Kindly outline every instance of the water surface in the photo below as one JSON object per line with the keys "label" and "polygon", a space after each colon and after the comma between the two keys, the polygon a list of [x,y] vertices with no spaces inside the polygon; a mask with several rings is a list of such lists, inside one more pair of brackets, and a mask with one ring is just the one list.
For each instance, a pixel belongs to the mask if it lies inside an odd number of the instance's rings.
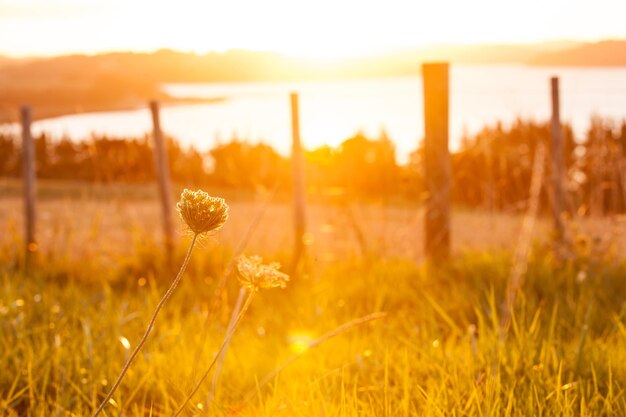
{"label": "water surface", "polygon": [[[213,83],[193,84],[167,84],[162,87],[170,94],[180,97],[226,97],[222,102],[164,107],[161,114],[163,130],[180,140],[185,145],[193,145],[202,150],[210,149],[217,141],[227,141],[234,137],[268,143],[284,154],[288,154],[291,135],[289,93],[296,90],[300,95],[300,114],[301,136],[306,147],[311,148],[324,144],[337,145],[360,130],[375,137],[384,130],[395,143],[399,161],[405,161],[408,154],[415,149],[423,136],[423,110],[421,77],[414,76],[336,81]],[[549,78],[555,74],[561,79],[561,117],[572,124],[577,135],[584,135],[592,115],[597,114],[619,120],[626,117],[626,68],[552,68],[517,65],[453,66],[450,75],[450,133],[451,149],[457,147],[464,132],[473,133],[485,125],[500,120],[508,124],[518,117],[546,120],[550,117],[550,101]],[[104,112],[64,116],[35,122],[33,126],[35,132],[46,131],[57,137],[66,134],[73,138],[85,138],[93,132],[117,136],[142,135],[151,130],[151,119],[148,109],[126,111]]]}

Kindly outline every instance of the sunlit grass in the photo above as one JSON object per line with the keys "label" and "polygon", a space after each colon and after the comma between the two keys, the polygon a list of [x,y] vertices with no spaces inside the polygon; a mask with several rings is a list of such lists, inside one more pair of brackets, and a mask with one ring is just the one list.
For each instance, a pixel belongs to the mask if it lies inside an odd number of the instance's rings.
{"label": "sunlit grass", "polygon": [[[508,336],[501,338],[498,313],[510,267],[507,254],[475,253],[457,257],[446,267],[425,269],[406,261],[337,262],[307,278],[296,279],[285,291],[260,293],[233,338],[213,401],[208,398],[210,384],[203,385],[194,400],[198,415],[288,416],[529,415],[624,415],[626,411],[626,313],[623,263],[608,262],[590,272],[585,282],[578,282],[576,262],[560,264],[544,251],[535,251]],[[11,267],[1,272],[0,311],[2,322],[0,337],[0,413],[7,415],[89,415],[105,394],[129,352],[128,344],[133,347],[163,290],[148,272],[142,286],[133,272],[123,284],[54,283],[58,271],[41,270],[29,280]],[[234,278],[214,320],[206,321],[217,277],[203,268],[190,268],[190,278],[184,281],[160,317],[162,326],[156,329],[105,412],[109,415],[171,415],[211,360],[222,339],[237,290]],[[377,311],[387,311],[387,317],[348,330],[310,350],[300,351],[308,342],[352,319]],[[293,355],[296,349],[303,354],[263,387],[258,382]]]}
{"label": "sunlit grass", "polygon": [[[508,335],[501,336],[500,314],[510,270],[510,250],[456,250],[451,261],[438,267],[426,267],[403,247],[415,246],[417,223],[414,207],[355,206],[354,214],[368,243],[367,258],[362,258],[352,230],[346,230],[335,206],[311,206],[309,229],[316,239],[310,249],[310,274],[293,278],[285,290],[258,293],[230,342],[213,398],[210,377],[193,397],[186,414],[254,416],[389,416],[626,415],[626,304],[626,265],[612,248],[620,243],[597,240],[580,228],[577,232],[571,260],[559,261],[546,244],[536,243]],[[0,200],[3,234],[0,239],[0,415],[91,415],[113,384],[171,279],[160,244],[157,212],[152,201],[119,196],[110,201],[72,198],[42,200],[40,230],[41,247],[31,276],[21,272],[19,223],[13,221],[18,204],[10,199]],[[233,255],[237,240],[259,209],[259,204],[234,198],[230,219],[217,237],[204,241],[191,259],[184,280],[159,317],[159,322],[103,414],[111,416],[172,416],[207,369],[223,341],[240,288],[235,275],[229,275],[225,293],[214,303],[216,288]],[[290,250],[289,229],[282,226],[289,207],[279,204],[270,206],[246,251],[288,263]],[[478,220],[474,213],[456,211],[455,239],[473,237],[473,247],[483,236],[506,232],[508,241],[518,227],[519,217]],[[190,238],[181,232],[174,261],[182,261]],[[543,228],[537,242],[547,242]],[[70,208],[83,214],[78,221]],[[354,325],[362,317],[376,318]]]}

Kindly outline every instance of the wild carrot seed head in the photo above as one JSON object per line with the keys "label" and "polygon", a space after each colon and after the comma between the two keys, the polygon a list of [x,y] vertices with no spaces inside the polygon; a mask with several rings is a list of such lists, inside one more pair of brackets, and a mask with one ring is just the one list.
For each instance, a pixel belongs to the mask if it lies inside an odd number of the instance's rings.
{"label": "wild carrot seed head", "polygon": [[237,264],[237,268],[239,275],[239,280],[242,285],[249,290],[254,291],[261,289],[280,287],[285,288],[290,276],[279,271],[280,264],[274,262],[269,264],[263,264],[260,256],[254,256],[248,257],[243,255],[238,258]]}
{"label": "wild carrot seed head", "polygon": [[198,235],[217,230],[222,227],[228,217],[228,207],[223,198],[216,197],[212,197],[202,190],[192,191],[185,189],[182,193],[179,201],[177,205],[178,210],[182,219],[192,232]]}

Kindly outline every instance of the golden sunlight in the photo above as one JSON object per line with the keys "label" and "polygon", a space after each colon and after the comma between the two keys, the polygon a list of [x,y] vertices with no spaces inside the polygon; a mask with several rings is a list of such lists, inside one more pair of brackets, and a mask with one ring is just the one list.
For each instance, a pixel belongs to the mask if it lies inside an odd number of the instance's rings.
{"label": "golden sunlight", "polygon": [[0,416],[285,416],[626,416],[626,124],[626,0],[567,1],[563,0],[175,0],[0,0]]}
{"label": "golden sunlight", "polygon": [[626,5],[616,0],[599,0],[591,5],[572,5],[564,1],[534,2],[482,0],[472,2],[449,0],[428,3],[400,0],[362,2],[358,0],[304,2],[287,0],[208,2],[182,0],[175,2],[97,0],[86,2],[74,0],[31,0],[26,2],[10,0],[0,3],[0,38],[5,40],[2,52],[14,55],[46,55],[74,52],[92,53],[110,50],[132,50],[141,51],[168,48],[201,53],[234,49],[270,50],[298,57],[332,59],[374,54],[396,49],[428,44],[517,43],[569,39],[595,39],[625,35],[621,17],[626,13]]}
{"label": "golden sunlight", "polygon": [[309,349],[311,343],[315,340],[308,332],[304,331],[295,331],[288,334],[289,349],[295,354],[303,353],[305,351]]}

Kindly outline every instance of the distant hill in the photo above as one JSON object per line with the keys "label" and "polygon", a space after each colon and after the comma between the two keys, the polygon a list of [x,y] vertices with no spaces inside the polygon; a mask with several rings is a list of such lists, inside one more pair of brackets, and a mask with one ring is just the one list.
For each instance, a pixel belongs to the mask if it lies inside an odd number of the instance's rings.
{"label": "distant hill", "polygon": [[30,57],[24,58],[15,58],[2,55],[0,55],[0,68],[12,65],[23,63],[27,63],[39,59],[37,58]]}
{"label": "distant hill", "polygon": [[580,45],[572,48],[540,54],[529,61],[530,64],[537,65],[566,66],[626,66],[626,41],[622,40],[612,40]]}
{"label": "distant hill", "polygon": [[22,59],[18,59],[0,55],[0,68],[18,63],[18,62],[22,61]]}
{"label": "distant hill", "polygon": [[377,56],[330,61],[314,61],[284,56],[276,53],[234,50],[223,53],[196,54],[167,50],[160,50],[153,53],[118,52],[93,55],[74,55],[23,60],[0,58],[0,121],[16,121],[18,105],[29,102],[34,108],[34,117],[42,118],[78,112],[123,109],[144,106],[147,99],[155,98],[165,102],[180,101],[166,95],[160,88],[160,84],[166,82],[209,82],[254,81],[305,79],[324,79],[408,75],[419,74],[421,60],[459,59],[453,62],[498,62],[527,59],[533,47],[510,47],[502,46],[484,47],[450,46],[433,48],[410,49]]}
{"label": "distant hill", "polygon": [[479,64],[502,63],[525,63],[540,54],[557,51],[581,45],[579,42],[567,41],[562,41],[558,42],[550,42],[531,44],[507,44],[485,45],[441,45],[434,47],[414,49],[409,52],[414,60],[417,58],[421,61],[447,61],[459,64]]}
{"label": "distant hill", "polygon": [[375,56],[337,60],[309,60],[284,56],[277,53],[239,50],[233,50],[222,53],[195,54],[170,50],[161,50],[151,53],[116,52],[93,55],[74,55],[45,58],[14,59],[0,56],[0,122],[16,121],[18,105],[29,102],[34,108],[34,117],[42,118],[80,112],[123,109],[144,106],[147,99],[155,98],[164,102],[197,101],[171,98],[161,90],[160,84],[167,82],[218,82],[325,79],[411,75],[419,74],[421,61],[448,61],[454,64],[527,63],[538,65],[626,65],[626,41],[608,41],[594,44],[584,44],[573,42],[555,42],[521,45],[441,45],[433,47],[411,48]]}
{"label": "distant hill", "polygon": [[157,99],[167,103],[211,100],[174,99],[163,92],[159,85],[163,79],[177,79],[173,74],[180,76],[181,81],[185,79],[181,74],[190,73],[189,80],[194,80],[193,65],[180,59],[168,59],[168,53],[144,54],[122,53],[115,53],[91,56],[79,55],[11,61],[0,68],[0,122],[16,121],[18,107],[23,104],[33,105],[33,115],[37,119],[75,113],[137,108],[145,105],[148,99]]}
{"label": "distant hill", "polygon": [[163,49],[152,53],[117,52],[94,55],[74,55],[18,61],[11,64],[0,56],[0,81],[47,83],[75,81],[112,76],[144,82],[205,82],[265,80],[312,79],[418,74],[421,61],[444,60],[459,63],[486,63],[525,62],[540,53],[553,51],[561,48],[563,44],[546,43],[527,45],[444,45],[420,48],[409,48],[394,52],[366,57],[323,61],[294,58],[271,52],[233,50],[222,53],[195,54]]}

